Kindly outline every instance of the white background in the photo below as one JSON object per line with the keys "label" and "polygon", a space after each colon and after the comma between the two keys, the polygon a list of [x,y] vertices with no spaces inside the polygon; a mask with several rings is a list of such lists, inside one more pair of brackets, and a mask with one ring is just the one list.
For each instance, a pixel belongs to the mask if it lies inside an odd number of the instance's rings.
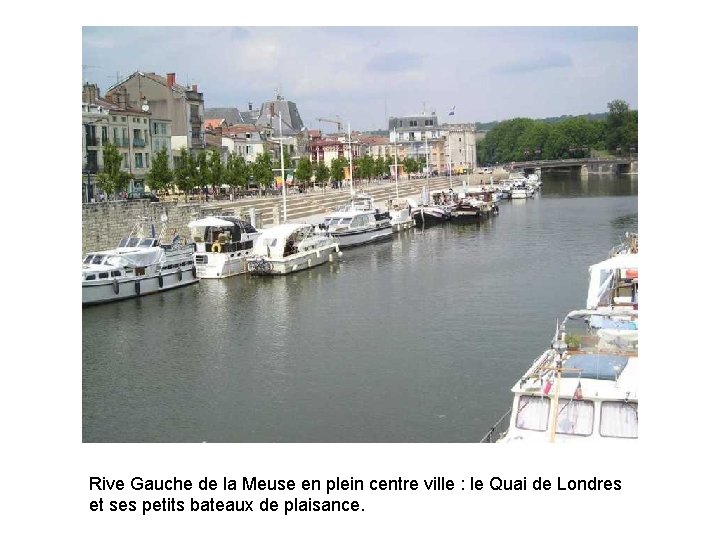
{"label": "white background", "polygon": [[[464,536],[623,538],[646,536],[714,537],[709,520],[717,508],[716,421],[717,416],[716,281],[715,204],[717,200],[717,62],[710,53],[716,41],[715,17],[694,2],[638,8],[629,2],[602,2],[589,6],[575,2],[516,2],[502,10],[478,3],[417,5],[412,8],[368,1],[303,5],[276,7],[281,19],[272,18],[274,4],[241,4],[223,11],[219,3],[174,2],[172,7],[146,3],[16,6],[5,20],[3,96],[4,202],[2,406],[2,535],[6,538],[142,538],[255,537],[346,538],[389,537],[438,538]],[[79,133],[77,127],[81,69],[81,26],[108,24],[378,24],[639,25],[640,133],[643,160],[640,202],[644,293],[641,437],[635,444],[586,447],[567,445],[374,444],[370,445],[320,444],[81,444],[81,309],[76,274],[81,231],[77,181]],[[453,479],[545,477],[621,479],[622,491],[584,493],[471,491],[339,494],[337,498],[359,499],[363,513],[275,515],[260,513],[166,514],[150,515],[89,512],[91,475],[128,480],[132,477],[189,479],[255,476],[266,478],[428,478],[437,475]],[[104,498],[129,498],[138,494],[128,490]]]}

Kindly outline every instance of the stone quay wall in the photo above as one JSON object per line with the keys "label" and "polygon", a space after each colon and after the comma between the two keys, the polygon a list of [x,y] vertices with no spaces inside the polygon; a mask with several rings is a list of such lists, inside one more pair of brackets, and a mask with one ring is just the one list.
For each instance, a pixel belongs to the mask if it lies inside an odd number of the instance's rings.
{"label": "stone quay wall", "polygon": [[175,229],[181,237],[190,240],[189,222],[210,215],[225,214],[238,214],[232,209],[223,209],[211,204],[172,202],[152,203],[144,200],[136,201],[124,201],[82,204],[82,254],[92,251],[114,249],[120,240],[129,234],[140,218],[145,218],[145,233],[150,235],[150,223],[154,224],[158,235],[161,231],[163,215],[167,216],[165,237],[160,241],[169,242]]}

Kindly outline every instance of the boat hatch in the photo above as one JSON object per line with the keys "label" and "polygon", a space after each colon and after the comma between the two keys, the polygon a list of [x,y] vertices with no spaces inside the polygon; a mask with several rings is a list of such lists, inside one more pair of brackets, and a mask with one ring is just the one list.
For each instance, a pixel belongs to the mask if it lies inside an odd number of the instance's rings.
{"label": "boat hatch", "polygon": [[628,357],[624,356],[610,355],[591,355],[573,355],[565,361],[564,368],[566,369],[579,370],[579,377],[601,380],[616,380],[624,370],[628,362]]}

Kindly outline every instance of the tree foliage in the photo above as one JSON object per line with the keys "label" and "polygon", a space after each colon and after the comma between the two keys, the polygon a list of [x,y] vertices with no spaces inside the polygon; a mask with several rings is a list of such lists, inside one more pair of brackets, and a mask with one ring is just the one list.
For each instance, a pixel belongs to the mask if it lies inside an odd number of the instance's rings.
{"label": "tree foliage", "polygon": [[185,199],[187,203],[188,192],[196,185],[197,172],[195,166],[195,161],[192,155],[188,153],[187,149],[183,147],[181,150],[177,166],[174,170],[175,183],[179,189],[183,191],[185,195]]}
{"label": "tree foliage", "polygon": [[97,174],[97,182],[102,191],[109,195],[113,195],[118,192],[127,190],[129,182],[134,176],[128,172],[122,170],[122,156],[115,145],[106,142],[103,146],[103,170]]}
{"label": "tree foliage", "polygon": [[252,165],[252,174],[254,181],[264,189],[266,189],[274,182],[274,177],[272,167],[272,159],[270,154],[266,153],[262,153],[257,156],[255,161]]}
{"label": "tree foliage", "polygon": [[208,172],[209,184],[216,188],[220,186],[223,182],[225,166],[222,161],[220,153],[216,148],[213,148],[211,152],[208,164]]}
{"label": "tree foliage", "polygon": [[169,167],[169,156],[166,148],[164,148],[154,154],[151,168],[147,176],[147,180],[149,188],[154,191],[167,189],[173,184],[174,178],[173,172]]}
{"label": "tree foliage", "polygon": [[592,150],[609,150],[615,153],[619,146],[621,154],[637,150],[637,111],[630,110],[627,102],[616,100],[608,104],[608,114],[601,116],[590,116],[564,117],[552,122],[522,118],[517,118],[501,122],[488,132],[485,138],[476,143],[480,163],[496,163],[542,159],[558,159],[590,157]]}
{"label": "tree foliage", "polygon": [[357,161],[357,175],[359,178],[368,179],[374,176],[375,167],[375,163],[372,157],[368,155],[362,155]]}
{"label": "tree foliage", "polygon": [[317,183],[324,187],[330,177],[330,171],[323,161],[320,161],[315,167],[315,178]]}
{"label": "tree foliage", "polygon": [[344,168],[348,166],[348,160],[344,157],[341,157],[331,160],[330,175],[333,181],[341,181],[344,177]]}
{"label": "tree foliage", "polygon": [[304,157],[299,160],[295,173],[295,177],[297,181],[304,184],[308,184],[312,178],[313,172],[313,167],[311,162],[308,157]]}

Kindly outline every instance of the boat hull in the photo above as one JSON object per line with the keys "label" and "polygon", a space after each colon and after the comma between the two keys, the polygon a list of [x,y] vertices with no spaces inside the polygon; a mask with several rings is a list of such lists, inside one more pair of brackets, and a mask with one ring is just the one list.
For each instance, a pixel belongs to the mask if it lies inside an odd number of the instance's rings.
{"label": "boat hull", "polygon": [[320,248],[291,255],[280,259],[267,257],[257,257],[249,258],[247,262],[247,270],[250,275],[283,275],[311,268],[335,260],[342,255],[335,243]]}
{"label": "boat hull", "polygon": [[241,274],[247,272],[247,258],[249,251],[226,253],[199,252],[195,254],[195,263],[197,270],[198,277],[201,279],[220,279]]}
{"label": "boat hull", "polygon": [[343,248],[357,246],[384,240],[389,239],[393,233],[393,227],[388,223],[386,226],[363,231],[341,232],[331,232],[330,234],[337,242],[339,246]]}
{"label": "boat hull", "polygon": [[130,278],[119,278],[115,280],[91,281],[82,285],[82,305],[87,306],[140,297],[193,284],[198,282],[197,272],[192,266],[183,270],[175,269],[166,271],[150,276],[141,276]]}

